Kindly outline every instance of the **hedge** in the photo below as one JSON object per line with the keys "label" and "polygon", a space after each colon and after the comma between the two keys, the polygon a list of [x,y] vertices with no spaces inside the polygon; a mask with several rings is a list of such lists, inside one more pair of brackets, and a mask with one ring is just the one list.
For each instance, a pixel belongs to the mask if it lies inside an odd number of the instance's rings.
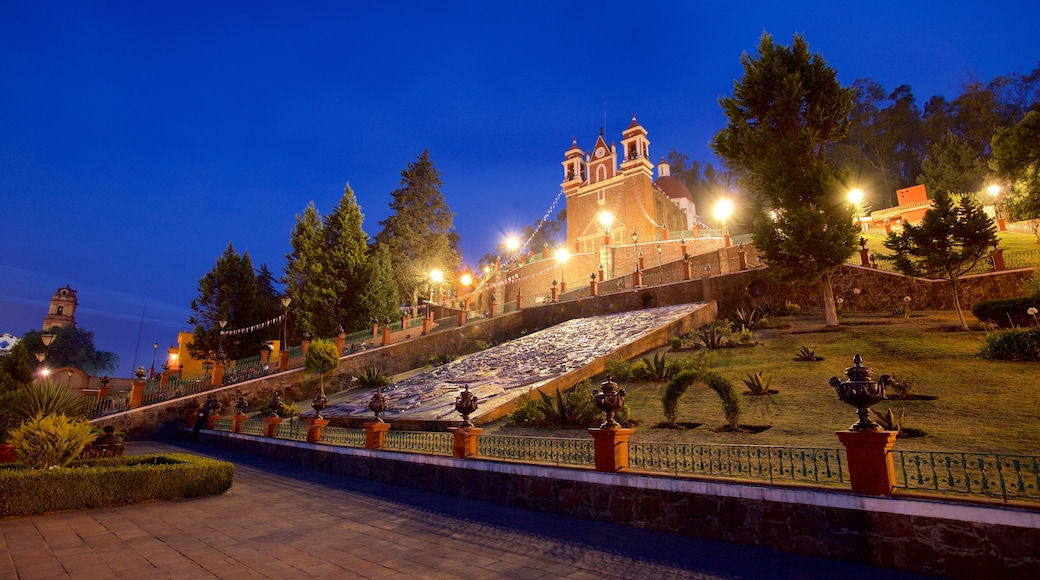
{"label": "hedge", "polygon": [[157,500],[221,494],[229,490],[233,481],[235,467],[232,463],[186,454],[172,453],[153,455],[140,455],[112,458],[77,460],[62,468],[46,470],[33,470],[22,468],[19,463],[0,465],[0,518],[40,514],[49,512],[95,508]]}

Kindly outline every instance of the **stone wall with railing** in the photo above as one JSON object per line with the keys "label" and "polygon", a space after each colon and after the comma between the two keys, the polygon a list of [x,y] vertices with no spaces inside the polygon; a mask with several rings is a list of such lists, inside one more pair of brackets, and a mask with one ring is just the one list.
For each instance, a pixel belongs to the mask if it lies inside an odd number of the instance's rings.
{"label": "stone wall with railing", "polygon": [[466,459],[382,450],[348,448],[209,431],[201,437],[204,443],[332,473],[571,516],[850,561],[951,578],[1040,578],[1040,512],[1024,509],[946,503],[924,499],[866,497],[812,486],[780,486],[661,476],[631,471],[610,473],[540,464],[523,464],[472,458]]}

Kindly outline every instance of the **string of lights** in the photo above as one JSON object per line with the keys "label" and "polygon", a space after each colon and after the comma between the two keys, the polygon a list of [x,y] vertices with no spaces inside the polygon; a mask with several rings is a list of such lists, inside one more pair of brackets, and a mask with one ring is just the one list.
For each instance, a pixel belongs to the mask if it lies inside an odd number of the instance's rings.
{"label": "string of lights", "polygon": [[563,196],[563,189],[561,188],[549,208],[544,214],[542,219],[538,221],[532,233],[524,243],[518,248],[516,252],[508,258],[507,262],[512,262],[527,253],[530,245],[532,241],[552,214],[555,208]]}

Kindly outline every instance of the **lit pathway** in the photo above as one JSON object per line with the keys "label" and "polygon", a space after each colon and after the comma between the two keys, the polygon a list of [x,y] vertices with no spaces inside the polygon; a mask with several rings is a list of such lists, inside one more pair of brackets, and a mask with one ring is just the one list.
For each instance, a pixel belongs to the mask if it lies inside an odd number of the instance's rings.
{"label": "lit pathway", "polygon": [[229,493],[217,496],[0,520],[0,577],[32,580],[52,578],[108,579],[197,578],[574,578],[600,579],[733,578],[885,578],[891,580],[914,577],[874,568],[546,514],[337,476],[212,448],[175,443],[130,442],[128,453],[187,450],[232,461],[236,464],[235,484]]}

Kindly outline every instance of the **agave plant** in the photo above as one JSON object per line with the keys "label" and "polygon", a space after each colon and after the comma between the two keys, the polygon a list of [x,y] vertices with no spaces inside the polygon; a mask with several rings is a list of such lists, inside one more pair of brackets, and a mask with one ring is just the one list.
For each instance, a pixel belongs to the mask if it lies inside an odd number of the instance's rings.
{"label": "agave plant", "polygon": [[733,323],[735,328],[744,329],[752,329],[758,324],[759,312],[755,307],[750,308],[751,309],[738,308],[734,314],[729,318]]}
{"label": "agave plant", "polygon": [[15,448],[20,461],[29,469],[45,469],[65,465],[81,453],[85,445],[94,438],[95,433],[90,424],[83,420],[69,417],[62,413],[38,414],[27,420],[10,432],[9,441]]}
{"label": "agave plant", "polygon": [[872,411],[879,425],[886,431],[894,431],[898,432],[902,431],[902,426],[905,414],[905,408],[902,408],[897,416],[892,409],[888,409],[884,412]]}
{"label": "agave plant", "polygon": [[645,357],[641,357],[650,380],[660,381],[664,381],[669,379],[672,373],[670,368],[666,361],[665,353],[656,353],[652,361]]}
{"label": "agave plant", "polygon": [[540,412],[544,415],[546,421],[551,424],[563,427],[568,427],[577,424],[579,417],[576,409],[571,405],[569,405],[568,396],[563,395],[558,386],[553,397],[539,391],[541,402],[538,408]]}
{"label": "agave plant", "polygon": [[725,345],[729,338],[731,331],[731,323],[728,321],[719,321],[703,326],[697,330],[697,335],[706,348],[712,349],[719,348]]}
{"label": "agave plant", "polygon": [[379,368],[371,367],[364,370],[357,378],[357,384],[361,387],[376,387],[388,385],[391,381],[389,377],[383,373]]}
{"label": "agave plant", "polygon": [[766,377],[764,374],[765,371],[759,371],[754,373],[746,373],[746,378],[742,379],[744,383],[748,388],[751,395],[756,396],[766,396],[777,393],[778,391],[770,389],[771,383],[771,377]]}
{"label": "agave plant", "polygon": [[815,355],[815,347],[802,346],[793,360],[798,361],[805,361],[812,362],[825,360],[823,358]]}
{"label": "agave plant", "polygon": [[28,420],[42,415],[63,414],[69,417],[81,417],[85,415],[85,401],[81,394],[59,383],[49,380],[45,380],[24,386],[13,393],[7,401],[7,413],[20,420]]}

